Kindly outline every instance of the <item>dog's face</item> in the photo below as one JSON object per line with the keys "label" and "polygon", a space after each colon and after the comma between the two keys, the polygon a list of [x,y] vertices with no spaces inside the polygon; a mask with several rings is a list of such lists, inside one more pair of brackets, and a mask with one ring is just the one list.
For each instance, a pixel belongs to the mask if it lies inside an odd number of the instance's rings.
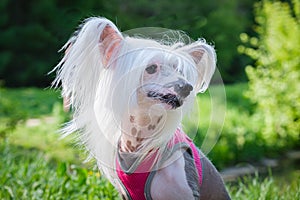
{"label": "dog's face", "polygon": [[190,94],[193,89],[192,84],[188,82],[184,76],[183,71],[178,68],[177,64],[172,62],[168,63],[154,62],[146,66],[141,79],[141,86],[138,91],[138,103],[142,106],[146,105],[147,106],[155,104],[160,104],[166,109],[175,109],[179,107],[183,104],[185,100]]}

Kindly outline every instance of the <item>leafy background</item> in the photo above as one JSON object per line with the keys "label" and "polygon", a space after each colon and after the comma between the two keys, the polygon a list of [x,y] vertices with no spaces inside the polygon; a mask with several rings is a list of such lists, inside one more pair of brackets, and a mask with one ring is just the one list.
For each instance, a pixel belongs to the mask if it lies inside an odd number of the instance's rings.
{"label": "leafy background", "polygon": [[59,54],[55,54],[66,41],[70,35],[84,18],[94,16],[104,16],[117,24],[121,31],[142,27],[161,27],[186,31],[189,36],[195,39],[204,37],[210,43],[214,44],[218,52],[219,68],[222,74],[223,79],[227,82],[233,82],[245,80],[244,67],[244,63],[250,60],[245,56],[240,56],[236,50],[236,46],[240,43],[239,34],[251,30],[252,18],[252,0],[245,0],[241,1],[235,0],[197,1],[188,0],[184,1],[179,0],[169,1],[148,1],[144,0],[132,1],[122,1],[118,0],[104,1],[95,0],[81,1],[77,0],[73,1],[45,0],[3,0],[0,4],[0,10],[1,14],[0,19],[0,78],[5,81],[6,86],[48,86],[53,77],[46,75],[58,61]]}

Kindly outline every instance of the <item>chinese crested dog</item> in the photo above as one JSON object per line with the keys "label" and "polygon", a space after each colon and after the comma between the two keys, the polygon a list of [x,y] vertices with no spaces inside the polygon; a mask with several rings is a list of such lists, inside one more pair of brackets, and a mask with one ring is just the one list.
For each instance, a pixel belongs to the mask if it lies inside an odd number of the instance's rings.
{"label": "chinese crested dog", "polygon": [[57,75],[54,86],[62,85],[63,96],[68,97],[74,113],[73,119],[63,130],[66,135],[77,131],[79,139],[90,153],[96,160],[99,168],[102,172],[118,190],[124,199],[140,200],[145,199],[219,199],[230,199],[219,173],[211,163],[183,131],[180,126],[183,115],[189,111],[198,92],[203,92],[207,89],[216,65],[216,57],[214,49],[203,40],[200,40],[186,44],[181,41],[166,44],[162,41],[138,37],[130,37],[122,34],[112,22],[104,18],[93,17],[86,20],[84,22],[64,46],[65,54],[61,61],[55,68]]}

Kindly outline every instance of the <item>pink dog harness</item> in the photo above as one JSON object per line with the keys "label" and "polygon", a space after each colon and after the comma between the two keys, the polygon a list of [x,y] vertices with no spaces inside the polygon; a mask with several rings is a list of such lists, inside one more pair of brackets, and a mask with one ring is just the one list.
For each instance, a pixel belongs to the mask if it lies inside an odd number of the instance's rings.
{"label": "pink dog harness", "polygon": [[[116,168],[118,176],[121,182],[121,185],[126,194],[126,199],[135,200],[147,200],[152,199],[150,193],[150,186],[156,171],[151,171],[152,166],[155,161],[155,152],[153,156],[141,162],[139,166],[132,172],[127,172],[121,167],[120,162],[120,156],[116,161]],[[193,157],[194,165],[198,174],[198,178],[199,186],[201,186],[202,182],[202,168],[199,151],[192,141],[183,131],[178,128],[175,132],[174,137],[170,140],[175,142],[169,142],[168,147],[169,149],[173,149],[172,152],[185,147],[190,150],[192,157]]]}

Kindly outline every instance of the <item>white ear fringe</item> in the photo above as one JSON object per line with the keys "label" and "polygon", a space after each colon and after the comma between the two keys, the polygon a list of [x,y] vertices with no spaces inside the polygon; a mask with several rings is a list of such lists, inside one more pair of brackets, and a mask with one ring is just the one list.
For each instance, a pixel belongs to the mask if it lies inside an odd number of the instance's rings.
{"label": "white ear fringe", "polygon": [[197,41],[200,42],[200,47],[205,51],[199,63],[197,64],[198,66],[199,82],[196,87],[198,91],[202,93],[206,91],[208,87],[212,77],[215,71],[216,67],[216,55],[215,51],[213,47],[207,44],[202,41]]}
{"label": "white ear fringe", "polygon": [[187,53],[192,59],[193,65],[195,65],[198,76],[195,86],[195,91],[196,93],[200,92],[202,93],[206,91],[209,85],[211,79],[214,73],[216,66],[216,54],[214,48],[206,43],[204,39],[199,39],[199,40],[188,45],[182,47],[178,49],[179,51]]}
{"label": "white ear fringe", "polygon": [[[104,71],[104,67],[102,61],[102,56],[99,47],[101,45],[100,41],[100,37],[105,27],[109,25],[119,33],[119,32],[115,25],[110,21],[104,18],[93,17],[88,19],[81,25],[81,29],[74,34],[63,47],[62,49],[66,49],[65,55],[52,72],[56,71],[57,75],[51,86],[58,87],[61,83],[62,87],[62,95],[65,97],[70,98],[70,103],[74,111],[73,120],[66,125],[62,130],[63,135],[65,136],[78,131],[78,141],[86,147],[93,157],[99,152],[98,154],[103,155],[105,154],[105,145],[109,144],[104,137],[97,123],[94,108],[94,104],[101,75]],[[104,165],[101,170],[107,170]],[[107,157],[114,157],[111,155],[107,155]],[[112,181],[113,177],[108,177]],[[97,143],[98,147],[95,146]],[[111,154],[113,154],[111,149]]]}
{"label": "white ear fringe", "polygon": [[63,49],[67,48],[65,56],[63,58],[53,71],[57,71],[57,76],[53,83],[56,88],[61,81],[63,92],[63,96],[70,97],[71,103],[75,110],[79,108],[84,108],[92,103],[95,96],[95,92],[100,73],[103,68],[102,57],[99,48],[99,40],[105,26],[109,24],[109,25],[117,30],[114,24],[110,21],[104,18],[98,18],[94,17],[86,20],[83,24],[81,29],[78,34],[71,37],[68,42],[64,45]]}

